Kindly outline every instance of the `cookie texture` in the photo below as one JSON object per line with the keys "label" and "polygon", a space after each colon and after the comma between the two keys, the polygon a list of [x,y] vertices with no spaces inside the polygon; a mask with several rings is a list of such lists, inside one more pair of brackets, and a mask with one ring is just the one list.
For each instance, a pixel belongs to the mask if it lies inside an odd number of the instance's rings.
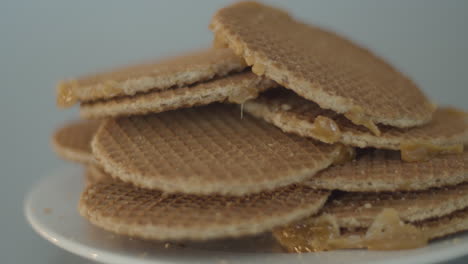
{"label": "cookie texture", "polygon": [[128,66],[96,74],[85,76],[77,79],[64,81],[57,86],[57,104],[61,107],[68,107],[73,105],[78,102],[86,102],[123,96],[129,96],[139,93],[151,91],[162,91],[167,89],[187,86],[195,83],[212,79],[215,77],[224,76],[232,72],[237,72],[243,70],[246,66],[244,60],[238,57],[228,49],[205,49],[161,60]]}
{"label": "cookie texture", "polygon": [[398,152],[382,150],[367,149],[358,152],[356,160],[340,165],[333,166],[328,169],[321,172],[307,180],[307,184],[315,188],[332,189],[354,192],[409,191],[424,190],[429,188],[456,185],[463,182],[468,181],[468,152],[466,151],[461,154],[443,155],[437,156],[427,161],[410,163],[402,161]]}
{"label": "cookie texture", "polygon": [[215,193],[227,195],[241,195],[273,189],[302,181],[330,165],[341,154],[342,148],[337,145],[324,144],[313,140],[284,133],[276,127],[247,115],[241,116],[240,110],[234,106],[214,104],[208,106],[172,111],[151,115],[113,119],[104,121],[93,140],[92,145],[93,154],[105,171],[117,178],[141,187],[166,191],[200,194],[208,194]]}
{"label": "cookie texture", "polygon": [[86,184],[94,184],[99,182],[103,182],[118,181],[113,179],[110,175],[106,173],[97,165],[89,165],[86,167],[85,174],[85,180]]}
{"label": "cookie texture", "polygon": [[[278,242],[287,250],[291,252],[310,252],[328,250],[344,249],[367,248],[373,250],[391,250],[412,249],[425,246],[428,241],[449,235],[468,230],[468,209],[463,209],[441,217],[429,219],[414,223],[406,224],[400,220],[394,209],[387,208],[383,210],[369,228],[349,229],[340,229],[335,220],[332,216],[310,217],[294,223],[290,225],[277,228],[273,231],[273,235]],[[328,232],[323,230],[327,228]],[[321,230],[326,233],[320,233]]]}
{"label": "cookie texture", "polygon": [[386,208],[392,208],[396,210],[403,221],[408,222],[420,222],[428,219],[439,218],[468,207],[468,183],[463,183],[455,186],[429,189],[424,191],[408,192],[363,193],[340,192],[334,194],[323,208],[322,213],[331,215],[335,217],[339,226],[343,228],[351,229],[369,227],[380,212]]}
{"label": "cookie texture", "polygon": [[54,133],[51,140],[53,149],[62,159],[85,164],[94,164],[94,158],[91,149],[91,141],[97,130],[100,123],[97,121],[73,121],[57,129]]}
{"label": "cookie texture", "polygon": [[253,2],[240,2],[221,9],[213,17],[210,27],[215,34],[218,46],[228,46],[238,55],[243,57],[254,73],[265,76],[294,91],[301,96],[318,104],[322,108],[331,110],[344,115],[354,123],[364,125],[378,134],[377,123],[399,127],[410,127],[424,124],[430,121],[435,108],[414,82],[372,52],[336,34],[314,26],[308,25],[294,19],[283,10]]}
{"label": "cookie texture", "polygon": [[202,240],[258,234],[270,230],[276,226],[286,224],[317,212],[325,202],[330,192],[314,190],[305,186],[295,185],[280,188],[271,192],[264,192],[240,197],[215,195],[201,196],[185,194],[166,194],[156,190],[141,189],[122,182],[100,182],[91,185],[86,188],[80,199],[79,210],[82,216],[86,218],[93,224],[109,231],[124,235],[147,239],[164,240],[179,240],[183,239],[196,240]]}
{"label": "cookie texture", "polygon": [[257,76],[252,73],[247,71],[204,82],[194,84],[190,86],[169,89],[162,91],[157,90],[130,96],[125,96],[112,99],[89,102],[80,104],[80,116],[87,119],[96,119],[108,117],[136,115],[151,113],[155,113],[182,108],[188,108],[201,105],[206,105],[215,102],[228,102],[241,104],[247,100],[257,97],[259,93],[273,87],[278,87],[275,82],[266,78]]}
{"label": "cookie texture", "polygon": [[[317,139],[327,143],[334,143],[338,142],[362,148],[369,147],[398,150],[405,144],[425,144],[439,146],[448,146],[458,144],[468,143],[468,114],[461,110],[449,107],[441,107],[436,110],[431,121],[427,124],[422,126],[404,129],[387,126],[380,126],[381,135],[377,136],[364,127],[355,125],[342,115],[330,110],[323,109],[317,104],[301,97],[291,91],[284,89],[273,89],[263,93],[256,99],[247,101],[243,107],[244,111],[275,125],[286,132]],[[330,120],[328,126],[323,129],[334,130],[326,133],[322,130],[318,130],[316,121],[320,118]]]}

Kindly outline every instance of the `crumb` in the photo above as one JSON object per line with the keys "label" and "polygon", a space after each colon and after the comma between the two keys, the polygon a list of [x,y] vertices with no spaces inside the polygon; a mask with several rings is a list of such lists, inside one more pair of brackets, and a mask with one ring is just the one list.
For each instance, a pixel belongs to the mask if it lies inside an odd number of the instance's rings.
{"label": "crumb", "polygon": [[373,207],[372,206],[370,203],[369,203],[367,203],[363,206],[368,209]]}
{"label": "crumb", "polygon": [[167,249],[171,247],[171,243],[168,242],[164,244],[164,247]]}
{"label": "crumb", "polygon": [[45,214],[51,214],[52,213],[52,209],[50,208],[44,208],[43,211]]}

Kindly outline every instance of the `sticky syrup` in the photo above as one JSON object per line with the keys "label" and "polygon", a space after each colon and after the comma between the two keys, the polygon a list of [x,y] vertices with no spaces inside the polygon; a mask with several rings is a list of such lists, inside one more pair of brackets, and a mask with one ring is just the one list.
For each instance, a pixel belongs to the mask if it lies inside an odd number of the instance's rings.
{"label": "sticky syrup", "polygon": [[63,82],[58,85],[58,90],[57,105],[61,107],[69,107],[73,105],[77,102],[77,99],[74,94],[72,88],[74,84],[77,81],[71,81],[67,82]]}
{"label": "sticky syrup", "polygon": [[255,74],[260,76],[264,74],[265,72],[265,66],[262,64],[257,62],[253,64],[252,68],[252,72],[255,73]]}
{"label": "sticky syrup", "polygon": [[425,246],[428,242],[428,237],[419,229],[412,225],[406,224],[399,218],[398,213],[395,209],[384,209],[375,219],[364,235],[358,234],[341,234],[335,218],[329,215],[323,215],[317,218],[309,218],[294,224],[274,230],[273,235],[282,246],[289,252],[313,252],[339,249],[366,248],[370,250],[397,250],[417,248]]}
{"label": "sticky syrup", "polygon": [[277,240],[287,251],[299,253],[302,252],[314,252],[328,250],[330,249],[328,242],[329,241],[340,236],[340,231],[336,219],[328,215],[323,215],[317,218],[308,219],[285,227],[274,229],[273,234]]}
{"label": "sticky syrup", "polygon": [[244,89],[242,89],[235,94],[231,94],[228,98],[228,101],[233,103],[240,104],[241,104],[250,99],[256,98],[258,95],[259,91],[254,87],[247,87]]}
{"label": "sticky syrup", "polygon": [[354,124],[361,125],[367,128],[374,134],[378,136],[382,135],[381,134],[380,130],[374,122],[364,114],[363,110],[359,107],[355,107],[355,108],[351,110],[344,114],[346,118],[347,118],[353,122]]}
{"label": "sticky syrup", "polygon": [[339,127],[336,122],[329,118],[324,116],[319,115],[315,119],[312,125],[311,130],[314,136],[315,137],[320,140],[327,143],[333,143],[337,142],[340,138],[341,136],[341,132]]}
{"label": "sticky syrup", "polygon": [[338,150],[339,152],[337,156],[335,158],[333,162],[334,165],[338,165],[343,164],[350,161],[354,160],[356,156],[356,153],[355,148],[341,144],[339,144]]}
{"label": "sticky syrup", "polygon": [[419,229],[412,225],[406,224],[399,218],[398,213],[395,209],[384,209],[375,219],[371,226],[368,229],[364,238],[365,246],[370,250],[395,250],[416,248],[425,246],[428,242],[428,237],[422,233]]}

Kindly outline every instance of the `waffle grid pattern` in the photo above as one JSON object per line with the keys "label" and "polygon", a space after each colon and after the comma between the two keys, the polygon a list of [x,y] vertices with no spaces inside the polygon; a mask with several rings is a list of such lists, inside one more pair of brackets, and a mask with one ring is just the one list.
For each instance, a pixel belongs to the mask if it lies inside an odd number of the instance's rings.
{"label": "waffle grid pattern", "polygon": [[277,86],[275,82],[265,78],[259,77],[250,72],[242,72],[214,80],[198,83],[190,86],[159,91],[155,91],[105,100],[96,101],[80,104],[80,114],[82,118],[92,119],[121,116],[135,115],[139,115],[151,113],[157,113],[165,111],[204,105],[215,102],[223,102],[242,103],[246,100],[257,97],[258,93]]}
{"label": "waffle grid pattern", "polygon": [[183,87],[197,82],[209,80],[217,77],[224,76],[232,72],[238,72],[243,70],[246,66],[243,60],[227,49],[206,49],[158,61],[128,66],[110,71],[82,77],[76,80],[63,81],[57,88],[57,98],[59,106],[65,107],[70,106],[77,102],[87,102],[96,100],[113,98],[120,96],[131,95],[152,90],[165,90],[174,87]]}
{"label": "waffle grid pattern", "polygon": [[319,173],[307,181],[308,185],[316,188],[333,189],[354,192],[404,191],[409,191],[422,190],[434,187],[453,185],[468,181],[468,151],[461,154],[447,155],[440,155],[428,161],[416,162],[412,163],[401,161],[399,153],[394,151],[376,150],[369,149],[364,151],[355,161],[332,167]]}
{"label": "waffle grid pattern", "polygon": [[92,144],[93,152],[95,156],[106,171],[124,181],[129,181],[138,186],[163,190],[169,192],[234,194],[238,195],[272,189],[300,181],[329,166],[337,155],[339,150],[337,146],[324,144],[305,138],[285,134],[273,126],[246,115],[241,119],[238,108],[222,105],[211,105],[203,107],[166,112],[156,115],[138,116],[106,121],[99,130]]}
{"label": "waffle grid pattern", "polygon": [[244,106],[244,110],[257,117],[262,118],[268,122],[272,123],[286,132],[293,133],[303,136],[319,139],[313,132],[311,128],[316,117],[323,116],[331,119],[337,123],[340,129],[341,137],[337,140],[344,144],[363,148],[370,147],[399,150],[402,143],[424,143],[438,145],[450,145],[468,142],[468,114],[452,108],[439,108],[434,114],[431,122],[423,126],[406,129],[401,129],[388,126],[380,126],[381,136],[376,136],[367,129],[361,126],[355,125],[343,116],[332,111],[323,109],[318,105],[299,96],[293,92],[283,89],[274,89],[264,93],[256,99],[248,101]]}
{"label": "waffle grid pattern", "polygon": [[374,122],[400,127],[409,127],[426,123],[430,120],[434,108],[419,88],[409,79],[386,62],[369,51],[336,34],[296,21],[283,11],[257,3],[241,2],[221,9],[214,15],[210,27],[215,33],[216,39],[224,41],[236,54],[244,57],[249,65],[253,65],[253,73],[263,74],[287,88],[291,89],[306,99],[316,102],[324,109],[331,109],[342,114],[357,109]]}
{"label": "waffle grid pattern", "polygon": [[203,196],[184,194],[166,194],[156,190],[142,189],[120,182],[100,182],[88,186],[82,195],[80,202],[80,213],[93,223],[108,230],[123,234],[152,239],[193,239],[200,240],[219,237],[236,236],[261,233],[279,225],[285,224],[317,212],[325,202],[330,192],[315,190],[305,186],[296,185],[280,188],[272,192],[264,192],[240,197],[215,195]]}
{"label": "waffle grid pattern", "polygon": [[422,191],[412,192],[394,192],[390,193],[386,192],[376,193],[337,193],[332,196],[324,207],[322,212],[334,216],[341,227],[351,229],[356,228],[369,227],[377,215],[385,208],[392,208],[397,210],[402,220],[410,222],[417,222],[432,218],[438,218],[468,207],[468,183],[464,183],[459,185],[449,187],[437,188]]}

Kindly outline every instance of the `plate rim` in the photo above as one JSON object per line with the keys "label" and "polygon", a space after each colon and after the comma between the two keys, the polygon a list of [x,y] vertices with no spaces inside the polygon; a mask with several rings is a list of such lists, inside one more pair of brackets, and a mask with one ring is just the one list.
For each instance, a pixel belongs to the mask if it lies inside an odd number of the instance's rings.
{"label": "plate rim", "polygon": [[[105,249],[92,247],[74,240],[70,239],[43,225],[38,218],[38,213],[39,209],[32,206],[34,196],[39,194],[41,187],[54,179],[59,177],[64,178],[63,174],[69,174],[68,178],[75,177],[80,171],[83,172],[83,168],[79,168],[76,166],[69,166],[54,170],[46,176],[42,177],[32,185],[26,194],[23,203],[23,212],[27,221],[34,231],[43,238],[56,246],[76,255],[95,261],[106,263],[114,263],[118,264],[123,263],[136,262],[144,264],[153,263],[173,263],[174,260],[168,259],[153,259],[137,258],[109,251]],[[372,263],[379,264],[412,263],[429,263],[429,264],[452,260],[468,255],[466,248],[468,241],[457,245],[453,243],[450,244],[450,250],[437,250],[428,255],[424,255],[424,259],[421,259],[421,255],[397,256],[393,259],[371,261]],[[457,239],[450,236],[449,237],[438,239],[436,243],[450,243],[450,239]],[[258,255],[258,253],[235,253],[241,258]],[[287,253],[274,253],[281,255],[290,255]],[[318,253],[309,253],[313,255]],[[83,178],[81,177],[81,183]]]}

